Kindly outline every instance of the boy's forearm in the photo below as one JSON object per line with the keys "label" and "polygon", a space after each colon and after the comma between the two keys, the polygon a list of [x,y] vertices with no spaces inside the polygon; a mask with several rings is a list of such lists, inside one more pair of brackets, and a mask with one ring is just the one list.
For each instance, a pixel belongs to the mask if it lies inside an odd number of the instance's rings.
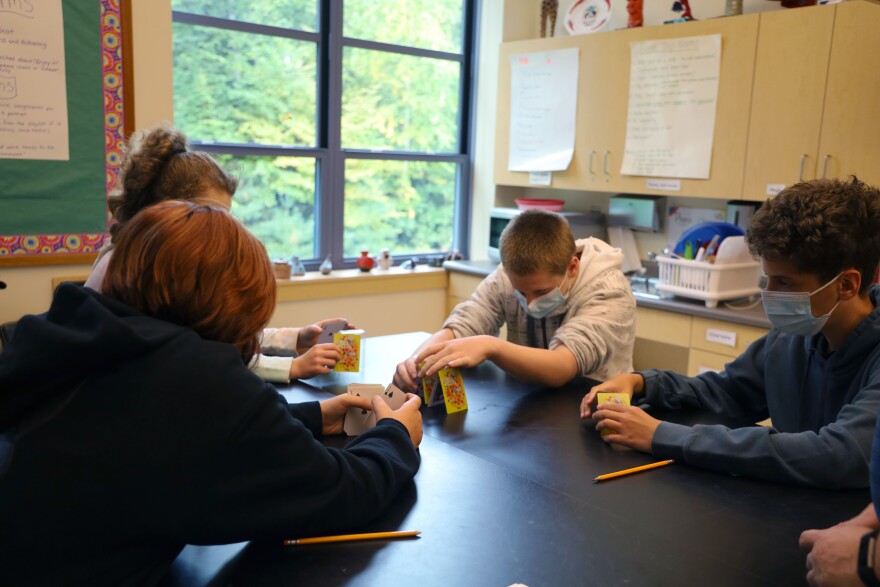
{"label": "boy's forearm", "polygon": [[543,384],[548,387],[557,387],[563,385],[575,377],[578,373],[578,366],[574,355],[566,348],[562,346],[552,350],[536,349],[500,340],[496,350],[490,358],[497,365],[505,371],[519,378]]}

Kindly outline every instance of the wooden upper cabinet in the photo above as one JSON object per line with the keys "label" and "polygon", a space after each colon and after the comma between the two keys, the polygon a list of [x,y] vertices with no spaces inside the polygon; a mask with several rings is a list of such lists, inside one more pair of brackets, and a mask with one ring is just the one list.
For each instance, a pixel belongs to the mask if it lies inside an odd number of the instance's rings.
{"label": "wooden upper cabinet", "polygon": [[[510,55],[577,47],[579,52],[578,92],[575,149],[573,160],[567,170],[553,173],[553,188],[726,198],[736,197],[741,192],[759,15],[748,15],[734,18],[709,20],[578,36],[503,43],[500,52],[495,165],[495,182],[504,185],[529,185],[528,173],[507,171],[510,131]],[[719,85],[710,176],[708,180],[681,179],[681,191],[669,192],[646,189],[646,177],[621,175],[620,171],[626,138],[630,73],[630,46],[634,42],[707,35],[721,34],[722,42]]]}
{"label": "wooden upper cabinet", "polygon": [[746,199],[764,200],[781,186],[816,177],[825,90],[834,21],[834,5],[811,8],[771,12],[761,15],[756,57],[743,194]]}
{"label": "wooden upper cabinet", "polygon": [[844,179],[854,174],[867,183],[875,186],[880,185],[880,4],[859,1],[835,5],[836,12],[818,154],[817,175]]}
{"label": "wooden upper cabinet", "polygon": [[629,46],[624,36],[618,33],[600,33],[586,37],[587,45],[582,56],[581,78],[579,79],[578,112],[575,152],[579,154],[578,165],[575,171],[581,189],[592,191],[622,191],[619,172],[622,156],[626,130],[629,80]]}
{"label": "wooden upper cabinet", "polygon": [[798,181],[824,177],[844,179],[853,174],[871,185],[880,184],[880,36],[880,4],[856,1],[835,5],[768,13],[761,15],[743,196],[750,199],[765,199],[774,185],[792,185]]}
{"label": "wooden upper cabinet", "polygon": [[[508,170],[510,132],[511,94],[511,77],[510,56],[524,54],[575,48],[579,48],[579,75],[583,75],[585,55],[584,44],[581,37],[565,37],[511,42],[502,44],[499,53],[497,119],[496,120],[496,145],[494,169],[494,180],[496,184],[504,185],[529,186],[529,174],[524,172],[513,172]],[[585,154],[575,149],[572,162],[567,170],[553,172],[552,188],[584,189],[575,171],[581,167],[580,161]],[[578,105],[577,122],[581,121],[580,105]],[[578,85],[581,86],[583,78],[578,79]]]}
{"label": "wooden upper cabinet", "polygon": [[[580,190],[763,200],[780,187],[819,177],[845,178],[853,174],[871,185],[880,185],[880,4],[874,1],[856,0],[844,3],[570,37],[532,40],[502,45],[499,78],[495,181],[505,185],[528,185],[528,174],[507,171],[510,112],[510,54],[579,47],[579,66],[576,141],[573,161],[568,170],[554,173],[552,187]],[[646,189],[646,177],[621,175],[628,111],[631,42],[721,34],[722,49],[710,176],[709,180],[680,179],[681,191],[669,192]]]}
{"label": "wooden upper cabinet", "polygon": [[[606,118],[604,144],[597,148],[604,171],[609,170],[610,177],[604,177],[606,190],[632,193],[691,196],[728,199],[741,193],[751,93],[759,19],[758,14],[662,26],[631,29],[609,34],[614,40],[600,56],[608,62],[607,69],[613,69],[606,77],[594,81],[595,87],[591,90],[581,87],[585,103],[578,104],[582,110]],[[720,34],[722,44],[712,153],[709,179],[680,179],[681,191],[671,192],[647,189],[646,177],[620,174],[626,138],[630,73],[630,46],[636,42],[703,36]],[[604,95],[603,109],[593,107],[590,103],[598,92]],[[588,129],[578,124],[578,134],[588,134]]]}

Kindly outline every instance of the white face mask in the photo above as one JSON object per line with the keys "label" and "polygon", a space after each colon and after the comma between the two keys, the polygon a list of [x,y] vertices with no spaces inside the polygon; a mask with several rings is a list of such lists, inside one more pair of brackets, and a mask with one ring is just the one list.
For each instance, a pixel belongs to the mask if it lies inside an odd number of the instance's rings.
{"label": "white face mask", "polygon": [[520,292],[515,290],[514,293],[524,311],[533,318],[537,319],[541,319],[549,315],[565,302],[568,296],[561,293],[561,287],[565,282],[565,277],[560,285],[550,292],[534,299],[529,303],[526,302],[526,298]]}
{"label": "white face mask", "polygon": [[783,292],[762,290],[762,300],[765,312],[773,327],[789,334],[803,336],[812,336],[821,331],[833,311],[839,306],[840,301],[827,313],[818,317],[813,317],[810,301],[810,297],[829,286],[841,276],[842,272],[828,282],[813,292]]}

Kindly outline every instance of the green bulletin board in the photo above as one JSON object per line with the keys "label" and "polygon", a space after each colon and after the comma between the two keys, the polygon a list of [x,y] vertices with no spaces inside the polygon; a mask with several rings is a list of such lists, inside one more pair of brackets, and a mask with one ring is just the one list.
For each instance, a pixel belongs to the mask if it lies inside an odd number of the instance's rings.
{"label": "green bulletin board", "polygon": [[[119,0],[62,0],[68,124],[69,160],[48,160],[0,158],[0,265],[4,258],[22,261],[22,255],[35,257],[95,252],[106,238],[107,219],[106,197],[118,174],[123,140],[121,27]],[[27,18],[21,14],[6,14],[0,10],[0,24],[14,29],[15,18]],[[20,8],[26,8],[35,2],[18,2]],[[0,134],[0,141],[11,141],[7,135]]]}

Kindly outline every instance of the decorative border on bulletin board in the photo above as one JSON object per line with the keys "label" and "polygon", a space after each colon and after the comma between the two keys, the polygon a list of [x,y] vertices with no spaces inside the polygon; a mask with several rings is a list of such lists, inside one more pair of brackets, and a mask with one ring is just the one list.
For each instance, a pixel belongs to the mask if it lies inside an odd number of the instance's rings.
{"label": "decorative border on bulletin board", "polygon": [[[108,195],[116,184],[120,170],[124,140],[123,123],[122,71],[123,67],[120,6],[119,0],[101,0],[101,34],[102,78],[104,110],[105,178],[106,191]],[[93,253],[99,250],[108,236],[107,233],[32,235],[0,236],[0,258],[35,256],[50,254],[72,254]]]}

